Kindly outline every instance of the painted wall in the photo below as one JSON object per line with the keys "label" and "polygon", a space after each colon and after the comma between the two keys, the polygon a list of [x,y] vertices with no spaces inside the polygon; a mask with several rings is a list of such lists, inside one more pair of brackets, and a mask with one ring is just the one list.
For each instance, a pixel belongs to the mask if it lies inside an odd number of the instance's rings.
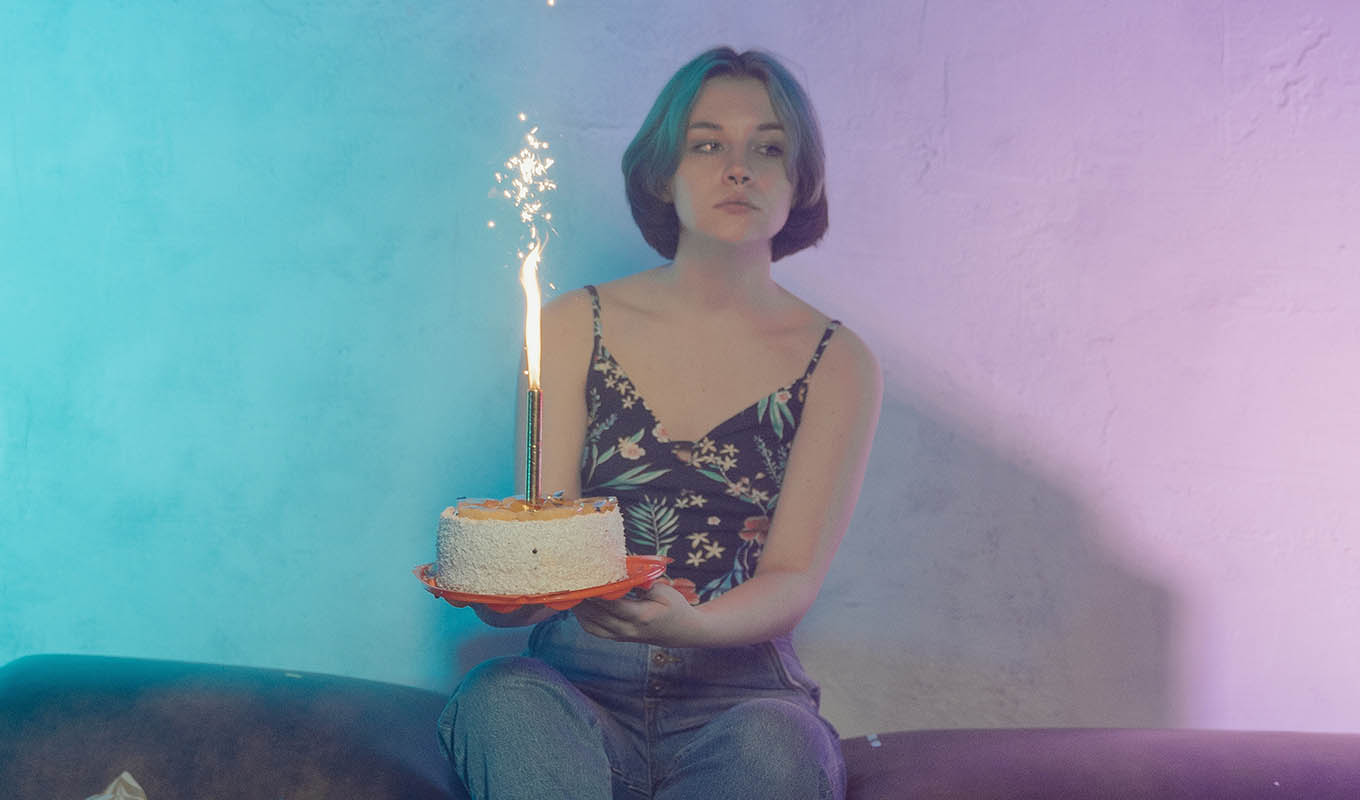
{"label": "painted wall", "polygon": [[798,632],[801,649],[843,734],[931,726],[1084,724],[1359,730],[1358,656],[1360,404],[1360,148],[1360,6],[1338,2],[1004,2],[724,3],[411,3],[127,4],[81,0],[0,8],[0,659],[57,651],[190,659],[328,671],[445,689],[482,656],[518,649],[523,633],[491,631],[423,593],[408,570],[431,558],[435,515],[457,495],[512,491],[514,369],[519,343],[513,226],[485,227],[505,210],[490,196],[492,171],[515,149],[524,110],[553,144],[559,189],[546,279],[566,289],[656,262],[630,226],[616,160],[661,83],[684,60],[713,43],[766,47],[789,58],[817,101],[829,144],[833,229],[824,246],[780,263],[780,279],[865,335],[883,361],[888,391],[865,496],[817,606]]}

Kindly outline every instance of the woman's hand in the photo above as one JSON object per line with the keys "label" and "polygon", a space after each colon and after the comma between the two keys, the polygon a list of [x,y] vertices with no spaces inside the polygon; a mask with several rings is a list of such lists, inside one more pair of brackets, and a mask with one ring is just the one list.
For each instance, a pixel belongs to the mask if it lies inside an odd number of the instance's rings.
{"label": "woman's hand", "polygon": [[680,592],[664,582],[658,581],[650,589],[615,600],[588,599],[577,605],[573,610],[584,631],[601,638],[668,646],[690,646],[696,639],[702,616]]}

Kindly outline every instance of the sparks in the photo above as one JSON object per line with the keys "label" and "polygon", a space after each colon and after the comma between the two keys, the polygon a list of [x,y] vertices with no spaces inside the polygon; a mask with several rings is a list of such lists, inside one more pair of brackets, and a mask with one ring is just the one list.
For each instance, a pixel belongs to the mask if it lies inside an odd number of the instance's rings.
{"label": "sparks", "polygon": [[[541,337],[539,326],[541,299],[537,272],[547,240],[547,231],[551,229],[551,214],[545,209],[543,195],[557,188],[555,182],[547,176],[555,161],[546,155],[549,145],[538,136],[539,126],[532,126],[524,136],[524,143],[519,152],[505,162],[504,170],[494,173],[495,181],[503,187],[501,193],[519,212],[520,222],[527,228],[527,239],[517,255],[521,261],[520,281],[525,297],[525,337],[526,359],[530,389],[537,389],[539,384]],[[519,113],[520,121],[527,121],[527,114]],[[540,232],[540,223],[547,230]]]}
{"label": "sparks", "polygon": [[538,127],[534,126],[524,135],[525,146],[504,165],[509,174],[495,173],[496,183],[504,183],[508,178],[511,186],[501,192],[520,212],[521,222],[530,227],[530,239],[535,242],[539,240],[534,225],[535,220],[541,216],[546,221],[552,218],[544,209],[540,195],[557,188],[555,182],[547,177],[547,171],[555,164],[554,159],[539,154],[549,148],[549,144],[537,137]]}

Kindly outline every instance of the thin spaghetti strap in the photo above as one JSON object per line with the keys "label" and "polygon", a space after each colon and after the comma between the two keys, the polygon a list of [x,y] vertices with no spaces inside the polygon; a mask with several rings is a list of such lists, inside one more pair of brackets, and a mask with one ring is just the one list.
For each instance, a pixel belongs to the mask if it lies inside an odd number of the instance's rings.
{"label": "thin spaghetti strap", "polygon": [[592,303],[593,323],[593,332],[597,351],[602,337],[601,310],[600,300],[597,288],[593,285],[586,285],[585,288],[591,296]]}
{"label": "thin spaghetti strap", "polygon": [[811,378],[828,344],[836,330],[841,326],[840,320],[831,320],[827,325],[825,330],[810,360],[806,370],[802,378],[805,381]]}

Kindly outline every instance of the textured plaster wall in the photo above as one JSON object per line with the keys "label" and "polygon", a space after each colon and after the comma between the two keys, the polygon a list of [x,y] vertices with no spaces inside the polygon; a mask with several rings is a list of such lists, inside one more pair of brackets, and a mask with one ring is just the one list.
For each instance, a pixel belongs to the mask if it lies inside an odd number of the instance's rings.
{"label": "textured plaster wall", "polygon": [[1188,2],[729,3],[292,3],[128,4],[86,1],[5,5],[0,24],[0,658],[62,650],[318,669],[446,689],[480,657],[518,648],[522,632],[493,632],[422,593],[407,570],[431,557],[434,517],[455,495],[510,492],[518,315],[511,226],[489,231],[491,173],[515,145],[525,110],[553,143],[559,191],[547,278],[565,289],[655,263],[627,218],[616,161],[658,87],[677,64],[714,42],[766,47],[789,58],[817,101],[829,145],[833,230],[821,248],[780,262],[780,279],[860,331],[880,353],[888,388],[870,476],[854,525],[798,642],[844,734],[913,727],[1072,724],[1357,730],[1360,425],[1360,147],[1360,6],[1339,2]]}

